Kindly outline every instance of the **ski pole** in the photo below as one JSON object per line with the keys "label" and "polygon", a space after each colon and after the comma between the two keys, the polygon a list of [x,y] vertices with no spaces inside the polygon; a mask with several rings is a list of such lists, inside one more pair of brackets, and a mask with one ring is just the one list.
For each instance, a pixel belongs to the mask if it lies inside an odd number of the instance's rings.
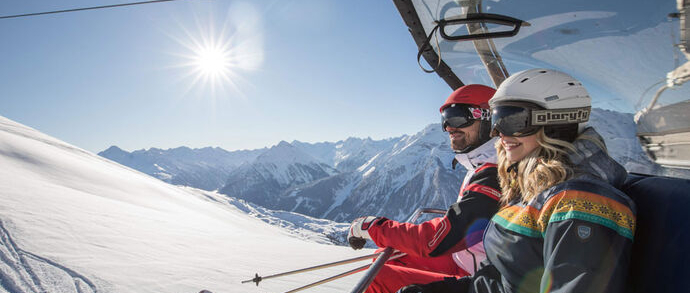
{"label": "ski pole", "polygon": [[[345,277],[364,270],[373,265],[370,263],[345,272],[340,274],[317,281],[298,288],[293,289],[289,291],[283,293],[292,293],[297,292],[303,290],[335,280],[341,278]],[[406,253],[397,253],[391,257],[389,254],[389,261],[406,255]],[[385,249],[383,252],[377,253],[375,255],[383,254],[387,253]],[[374,264],[374,265],[379,261],[380,257]],[[392,247],[391,250],[392,252]]]}
{"label": "ski pole", "polygon": [[351,275],[360,271],[362,271],[368,268],[372,264],[367,264],[362,266],[361,266],[343,273],[329,277],[313,283],[308,284],[304,286],[284,292],[285,293],[292,293],[300,291],[319,285],[335,280],[341,278]]}
{"label": "ski pole", "polygon": [[330,267],[347,264],[363,260],[375,258],[382,253],[380,252],[376,253],[339,261],[323,264],[296,270],[280,273],[263,277],[259,276],[258,272],[253,279],[247,280],[242,281],[241,283],[255,282],[258,287],[259,282],[266,279],[274,278],[289,275],[301,273]]}
{"label": "ski pole", "polygon": [[383,252],[380,257],[378,257],[365,276],[360,281],[357,285],[350,293],[360,293],[365,291],[369,286],[380,270],[383,266],[385,262],[389,259],[393,252],[393,247],[387,247]]}

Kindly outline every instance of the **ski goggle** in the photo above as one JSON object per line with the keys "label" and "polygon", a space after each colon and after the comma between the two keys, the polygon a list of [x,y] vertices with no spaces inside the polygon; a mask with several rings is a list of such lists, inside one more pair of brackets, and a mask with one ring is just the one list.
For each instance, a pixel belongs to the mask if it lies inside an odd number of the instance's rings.
{"label": "ski goggle", "polygon": [[535,133],[539,130],[541,126],[536,126],[531,124],[531,109],[517,106],[497,106],[492,109],[491,122],[491,137],[498,136],[500,133],[506,136],[521,137],[530,135]]}
{"label": "ski goggle", "polygon": [[475,120],[488,120],[490,116],[490,111],[486,109],[472,107],[468,105],[458,104],[452,104],[441,112],[441,125],[444,132],[447,127],[460,128],[468,127],[473,124]]}
{"label": "ski goggle", "polygon": [[505,105],[492,108],[491,123],[491,136],[498,136],[500,133],[506,136],[522,137],[531,135],[537,132],[542,126],[581,123],[588,121],[591,107],[559,109],[539,109],[519,106]]}

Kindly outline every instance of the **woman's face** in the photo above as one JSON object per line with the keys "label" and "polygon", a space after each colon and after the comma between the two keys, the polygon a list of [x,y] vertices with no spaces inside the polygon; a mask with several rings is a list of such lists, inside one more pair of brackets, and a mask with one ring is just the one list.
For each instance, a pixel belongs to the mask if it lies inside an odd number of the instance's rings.
{"label": "woman's face", "polygon": [[537,133],[528,136],[520,137],[506,136],[500,133],[500,140],[502,145],[506,152],[506,157],[511,163],[517,162],[521,160],[539,146],[537,142]]}

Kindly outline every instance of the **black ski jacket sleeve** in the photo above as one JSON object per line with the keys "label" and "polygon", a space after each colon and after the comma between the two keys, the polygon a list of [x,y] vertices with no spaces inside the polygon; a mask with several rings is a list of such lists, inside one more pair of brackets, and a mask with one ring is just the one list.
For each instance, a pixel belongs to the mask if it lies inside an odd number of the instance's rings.
{"label": "black ski jacket sleeve", "polygon": [[476,170],[474,174],[461,192],[461,197],[459,201],[451,205],[445,216],[451,227],[447,235],[445,235],[436,247],[428,254],[432,257],[455,252],[466,248],[480,242],[484,231],[492,216],[498,211],[500,196],[500,188],[497,177],[497,169],[495,165],[487,163]]}

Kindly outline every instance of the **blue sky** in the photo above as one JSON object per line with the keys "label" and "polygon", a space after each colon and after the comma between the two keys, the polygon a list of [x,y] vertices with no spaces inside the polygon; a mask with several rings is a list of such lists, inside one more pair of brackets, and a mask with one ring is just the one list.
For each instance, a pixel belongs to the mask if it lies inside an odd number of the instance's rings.
{"label": "blue sky", "polygon": [[[421,71],[416,62],[417,49],[392,1],[333,1],[311,0],[287,1],[184,0],[180,1],[0,20],[0,115],[21,123],[93,152],[102,151],[112,144],[126,149],[218,146],[230,150],[259,148],[273,145],[282,140],[311,142],[340,140],[352,136],[378,139],[415,133],[427,125],[438,121],[438,108],[452,90],[438,77]],[[7,15],[125,3],[121,0],[75,1],[8,0],[0,2],[0,15]],[[212,44],[228,43],[226,78],[217,78],[194,62],[205,48],[214,48]]]}

